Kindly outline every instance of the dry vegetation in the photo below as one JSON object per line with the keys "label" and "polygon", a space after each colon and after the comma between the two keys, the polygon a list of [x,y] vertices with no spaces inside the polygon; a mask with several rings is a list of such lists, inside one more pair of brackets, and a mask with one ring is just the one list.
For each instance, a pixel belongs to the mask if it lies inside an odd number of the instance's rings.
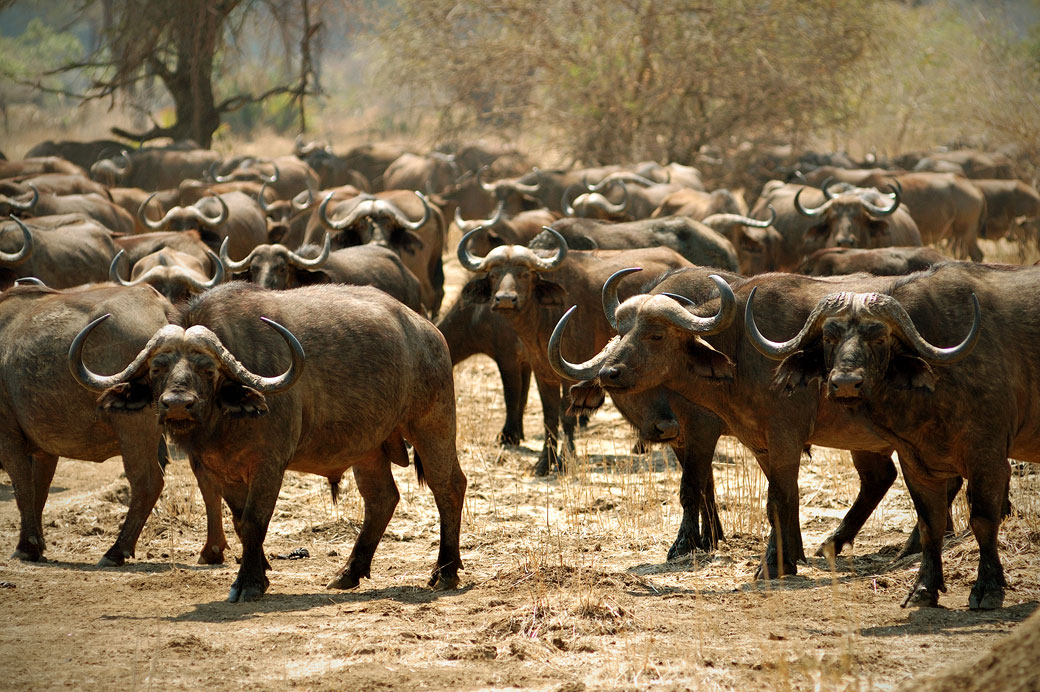
{"label": "dry vegetation", "polygon": [[[714,466],[726,537],[719,551],[669,563],[663,558],[678,528],[678,469],[667,450],[633,456],[631,432],[611,406],[594,416],[566,475],[546,482],[530,475],[540,444],[539,404],[532,394],[525,422],[529,438],[521,449],[499,449],[493,442],[504,412],[497,372],[491,361],[479,356],[457,368],[460,458],[470,482],[464,511],[462,589],[438,594],[423,587],[438,545],[436,510],[429,491],[417,485],[412,469],[394,469],[403,497],[375,558],[372,577],[354,592],[326,591],[323,585],[345,561],[361,521],[361,500],[349,481],[337,506],[331,504],[323,478],[287,474],[265,547],[272,557],[306,547],[309,559],[273,559],[272,588],[258,603],[233,605],[222,602],[237,566],[199,567],[193,563],[204,536],[204,514],[194,481],[183,460],[169,466],[166,489],[141,538],[137,559],[120,569],[97,569],[92,565],[112,541],[129,495],[119,464],[61,461],[44,519],[50,562],[42,565],[0,560],[0,662],[5,672],[4,689],[153,689],[512,689],[575,690],[620,689],[863,690],[891,688],[977,655],[1033,612],[1040,597],[1035,567],[1040,556],[1040,466],[1016,463],[1012,491],[1015,514],[1002,526],[1001,551],[1012,586],[1004,610],[972,613],[965,608],[978,554],[960,499],[955,514],[957,533],[945,552],[948,587],[941,610],[900,610],[917,566],[913,559],[891,562],[915,519],[902,482],[889,493],[851,551],[833,566],[813,557],[797,576],[763,584],[751,580],[765,542],[764,479],[750,453],[729,437],[718,446]],[[847,453],[817,448],[802,464],[802,523],[809,549],[834,527],[856,493],[856,479]],[[17,540],[17,514],[9,480],[0,475],[0,537],[7,552]],[[449,284],[457,290],[463,274],[454,262],[448,266]]]}

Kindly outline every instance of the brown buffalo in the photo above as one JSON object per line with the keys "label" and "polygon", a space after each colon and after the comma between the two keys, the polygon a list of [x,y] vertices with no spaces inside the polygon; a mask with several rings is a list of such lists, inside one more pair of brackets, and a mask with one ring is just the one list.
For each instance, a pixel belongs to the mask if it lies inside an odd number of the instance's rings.
{"label": "brown buffalo", "polygon": [[720,189],[709,192],[685,188],[669,193],[650,216],[655,217],[678,215],[685,216],[701,221],[712,215],[719,214],[733,214],[745,216],[748,214],[748,207],[742,196],[727,189]]}
{"label": "brown buffalo", "polygon": [[45,194],[59,195],[76,195],[95,194],[106,199],[110,199],[106,186],[95,182],[84,176],[54,173],[47,173],[31,176],[26,176],[4,180],[0,180],[0,194],[9,197],[23,196],[32,193],[33,189]]}
{"label": "brown buffalo", "polygon": [[314,143],[304,143],[302,136],[298,136],[294,148],[294,154],[306,162],[317,175],[319,179],[319,188],[326,189],[347,185],[352,185],[362,191],[372,191],[370,179],[361,172],[351,166],[358,161],[351,161],[343,157],[334,154],[330,146]]}
{"label": "brown buffalo", "polygon": [[1040,192],[1036,188],[1018,180],[978,179],[970,182],[984,194],[986,201],[986,216],[984,224],[987,235],[993,238],[1004,236],[1025,242],[1030,241],[1035,246],[1039,239],[1035,235],[1031,237],[1023,237],[1021,231],[1029,220],[1040,218]]}
{"label": "brown buffalo", "polygon": [[798,268],[798,273],[813,276],[825,276],[844,275],[862,272],[882,276],[904,275],[929,268],[935,264],[950,260],[936,250],[928,247],[888,247],[871,249],[839,248],[826,248],[818,250],[804,260]]}
{"label": "brown buffalo", "polygon": [[86,176],[86,170],[60,157],[52,156],[43,156],[41,157],[28,157],[19,161],[12,161],[4,160],[0,161],[0,179],[16,178],[46,174],[57,174]]}
{"label": "brown buffalo", "polygon": [[253,198],[236,191],[202,199],[190,206],[176,206],[167,211],[160,219],[153,221],[147,215],[148,204],[153,198],[149,197],[139,210],[138,215],[146,226],[152,230],[195,231],[206,245],[216,252],[225,238],[229,239],[229,251],[235,256],[244,256],[253,248],[267,240],[267,222],[262,210]]}
{"label": "brown buffalo", "polygon": [[808,255],[820,248],[831,247],[870,248],[896,246],[921,246],[921,237],[914,221],[905,208],[900,209],[900,191],[891,187],[891,199],[875,190],[863,188],[847,188],[835,194],[825,187],[821,190],[827,201],[814,208],[806,208],[799,201],[803,190],[796,192],[793,201],[795,210],[800,214],[816,222],[805,231],[802,243],[804,255]]}
{"label": "brown buffalo", "polygon": [[98,462],[120,455],[130,487],[129,509],[114,544],[101,559],[100,565],[120,565],[133,556],[137,539],[164,486],[159,458],[162,433],[145,404],[116,417],[96,411],[96,397],[76,384],[67,365],[68,345],[79,330],[101,314],[116,313],[120,316],[103,326],[82,356],[89,367],[104,372],[114,372],[130,358],[173,316],[173,307],[149,287],[126,288],[108,285],[63,291],[34,286],[13,287],[0,294],[0,389],[0,461],[11,479],[21,521],[18,544],[13,557],[30,561],[42,561],[45,548],[42,514],[59,457]]}
{"label": "brown buffalo", "polygon": [[[331,582],[329,588],[353,588],[369,575],[372,557],[399,499],[390,464],[408,465],[407,442],[412,444],[417,472],[433,492],[441,517],[440,549],[430,586],[451,589],[458,584],[460,524],[466,481],[457,459],[454,390],[449,353],[440,333],[429,322],[386,294],[373,288],[327,285],[272,292],[247,283],[234,282],[203,294],[193,302],[179,325],[160,329],[122,372],[109,376],[94,375],[80,360],[81,352],[96,321],[80,332],[69,351],[69,361],[82,385],[101,393],[100,407],[113,414],[152,403],[167,434],[187,453],[205,497],[222,496],[230,509],[243,547],[241,566],[229,594],[230,603],[260,598],[268,588],[263,543],[286,469],[315,473],[337,483],[345,471],[352,468],[365,508],[364,522],[347,564]],[[203,555],[209,561],[218,561],[226,544],[219,521],[219,506],[207,503],[210,529]]]}
{"label": "brown buffalo", "polygon": [[476,254],[485,255],[494,247],[501,245],[526,245],[536,236],[542,232],[542,228],[555,222],[560,216],[546,209],[529,210],[507,218],[504,212],[505,206],[504,202],[499,202],[492,217],[484,219],[463,219],[457,208],[454,219],[455,225],[463,235],[479,227],[483,228],[485,232],[474,237],[471,247]]}
{"label": "brown buffalo", "polygon": [[800,325],[821,297],[840,288],[874,287],[887,279],[850,276],[843,284],[833,279],[816,279],[786,274],[769,274],[745,280],[733,280],[733,286],[716,277],[717,296],[687,307],[688,296],[699,295],[688,285],[692,279],[704,282],[704,276],[689,272],[677,272],[658,283],[649,295],[634,296],[619,306],[609,286],[604,289],[604,304],[620,335],[596,356],[579,365],[570,365],[564,358],[574,357],[565,342],[567,321],[562,319],[554,332],[550,362],[574,379],[596,379],[611,394],[629,395],[664,386],[718,416],[728,431],[753,451],[768,480],[767,511],[772,530],[759,575],[795,574],[797,562],[804,558],[798,519],[798,471],[801,454],[811,443],[850,450],[861,481],[859,495],[840,525],[825,541],[818,554],[836,554],[851,541],[897,476],[891,457],[892,447],[853,411],[805,390],[789,392],[771,388],[774,364],[760,354],[745,337],[743,323],[734,319],[742,310],[751,289],[757,287],[777,308],[766,314],[769,332]]}
{"label": "brown buffalo", "polygon": [[304,242],[314,244],[322,240],[326,230],[332,231],[333,247],[340,248],[371,243],[394,250],[413,274],[419,279],[422,290],[422,302],[432,319],[436,319],[444,294],[444,277],[442,255],[447,229],[441,213],[430,205],[424,195],[418,191],[388,190],[375,195],[361,194],[340,205],[343,215],[334,220],[328,215],[327,208],[334,195],[328,192],[317,210],[318,217],[325,229],[309,226]]}
{"label": "brown buffalo", "polygon": [[149,191],[156,191],[177,188],[184,179],[203,179],[213,163],[221,159],[217,152],[201,149],[187,149],[178,146],[166,148],[146,147],[97,162],[90,171],[93,178],[111,187],[134,187]]}
{"label": "brown buffalo", "polygon": [[[566,301],[587,306],[598,305],[600,288],[605,280],[620,268],[639,264],[652,276],[690,264],[669,248],[651,248],[618,252],[568,252],[567,243],[560,234],[550,228],[545,230],[556,240],[553,257],[543,257],[527,247],[510,245],[497,247],[484,257],[476,257],[468,251],[469,240],[481,230],[470,231],[460,242],[457,253],[463,268],[480,275],[480,280],[467,283],[463,299],[476,303],[490,303],[491,309],[509,320],[523,347],[523,359],[531,365],[542,401],[545,442],[535,469],[536,475],[546,475],[553,469],[563,468],[557,445],[560,414],[566,410],[567,394],[561,394],[561,385],[566,381],[553,371],[546,358],[548,339]],[[572,333],[569,343],[574,353],[593,353],[604,345],[610,337],[610,327],[598,310],[587,309],[580,327]],[[564,413],[563,434],[568,449],[573,450],[574,416]],[[622,290],[634,294],[638,284],[636,278],[628,277]]]}
{"label": "brown buffalo", "polygon": [[78,141],[72,140],[54,141],[48,140],[40,143],[31,148],[26,154],[26,159],[41,157],[58,157],[74,164],[82,169],[79,173],[85,175],[87,170],[99,159],[107,153],[120,152],[128,146],[120,141],[100,139],[102,140]]}
{"label": "brown buffalo", "polygon": [[712,215],[704,219],[702,223],[727,239],[733,246],[737,253],[740,273],[749,276],[780,269],[780,257],[782,250],[783,238],[773,226],[776,216],[775,210],[770,206],[768,210],[772,217],[768,220],[758,220],[745,215],[725,213]]}
{"label": "brown buffalo", "polygon": [[[967,479],[971,527],[979,546],[979,574],[968,599],[971,609],[1000,608],[1007,584],[998,555],[997,531],[1004,512],[1011,470],[1008,457],[1040,463],[1040,372],[1039,269],[950,263],[908,277],[892,280],[872,291],[850,290],[823,295],[800,325],[773,334],[787,340],[774,342],[751,330],[755,316],[749,308],[746,318],[756,347],[779,363],[777,380],[796,389],[823,390],[831,401],[863,417],[898,451],[902,470],[917,511],[924,555],[918,577],[903,605],[934,606],[945,589],[941,559],[942,537],[948,522],[944,509],[946,479],[959,477]],[[775,296],[756,302],[760,311],[768,311],[774,304]]]}
{"label": "brown buffalo", "polygon": [[50,193],[42,194],[30,184],[31,198],[27,200],[22,200],[0,197],[0,215],[17,215],[23,218],[81,213],[91,218],[116,233],[129,234],[135,232],[134,216],[105,197],[92,193],[88,194],[56,195]]}
{"label": "brown buffalo", "polygon": [[[65,288],[107,280],[109,264],[117,252],[109,230],[93,220],[81,215],[64,215],[59,217],[41,217],[24,223],[16,217],[0,225],[0,289],[10,287],[16,279],[23,277],[36,277],[52,288]],[[48,222],[56,218],[59,222],[52,226]]]}
{"label": "brown buffalo", "polygon": [[192,297],[212,288],[224,281],[225,271],[219,257],[206,248],[209,258],[207,263],[199,262],[192,254],[180,252],[170,248],[164,248],[142,258],[133,264],[129,282],[120,277],[120,267],[126,256],[125,251],[120,250],[112,260],[109,271],[111,281],[124,286],[149,285],[175,305],[186,302]]}

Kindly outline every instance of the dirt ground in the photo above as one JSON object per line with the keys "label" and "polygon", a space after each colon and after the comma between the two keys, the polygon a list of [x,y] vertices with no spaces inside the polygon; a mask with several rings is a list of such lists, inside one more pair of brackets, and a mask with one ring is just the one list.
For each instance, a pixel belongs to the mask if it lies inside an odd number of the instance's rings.
{"label": "dirt ground", "polygon": [[[765,482],[751,454],[729,437],[716,451],[715,472],[726,536],[719,551],[667,563],[665,556],[679,526],[678,469],[669,451],[632,455],[633,434],[611,406],[598,413],[578,439],[579,454],[562,478],[535,479],[531,472],[541,444],[540,405],[533,391],[525,422],[528,439],[520,449],[501,449],[493,443],[505,415],[497,372],[491,360],[479,356],[456,369],[460,460],[469,480],[463,523],[461,589],[444,594],[424,587],[438,548],[438,519],[433,499],[408,467],[393,469],[403,497],[374,560],[372,577],[353,592],[328,591],[323,586],[346,561],[361,521],[361,502],[349,480],[334,507],[323,479],[288,473],[265,545],[273,564],[269,594],[254,604],[225,604],[239,548],[226,515],[232,559],[224,566],[196,566],[206,526],[200,496],[185,462],[176,460],[167,470],[166,488],[139,542],[136,558],[120,569],[93,566],[114,540],[129,495],[119,460],[98,464],[62,460],[44,517],[49,562],[34,565],[0,558],[0,689],[339,689],[710,690],[885,690],[908,685],[983,654],[1036,610],[1040,596],[1040,465],[1016,464],[1011,496],[1015,511],[1001,530],[1001,551],[1010,584],[1005,609],[971,613],[966,605],[978,555],[959,499],[955,515],[957,533],[945,550],[947,586],[939,610],[900,609],[918,566],[914,560],[892,562],[915,520],[905,488],[899,480],[853,546],[831,569],[823,558],[811,558],[797,576],[766,583],[752,581],[766,535]],[[857,482],[847,453],[816,448],[803,462],[801,521],[810,554],[851,504]],[[17,514],[10,481],[0,473],[0,550],[9,555],[17,541]],[[295,560],[275,558],[305,547],[311,557]],[[452,262],[448,278],[456,291],[462,274]]]}

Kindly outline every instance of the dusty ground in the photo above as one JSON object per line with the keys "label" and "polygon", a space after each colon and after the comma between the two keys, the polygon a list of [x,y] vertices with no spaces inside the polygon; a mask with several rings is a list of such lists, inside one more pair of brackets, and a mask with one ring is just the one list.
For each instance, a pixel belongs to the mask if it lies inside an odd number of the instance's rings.
{"label": "dusty ground", "polygon": [[[832,570],[816,557],[794,577],[761,585],[751,579],[765,541],[764,480],[749,452],[727,437],[716,455],[715,470],[727,537],[718,553],[667,563],[664,558],[678,527],[677,468],[668,452],[631,455],[632,435],[612,407],[598,413],[579,440],[580,456],[561,479],[537,480],[530,474],[541,443],[537,395],[532,394],[526,421],[528,440],[521,449],[500,449],[492,442],[504,419],[499,380],[492,361],[480,357],[457,368],[460,456],[469,484],[463,523],[463,584],[457,593],[433,593],[424,586],[436,553],[438,522],[431,494],[417,484],[412,469],[394,469],[403,497],[373,563],[373,577],[354,592],[326,591],[323,584],[343,565],[361,521],[359,498],[348,481],[339,506],[332,506],[323,479],[288,474],[265,547],[271,556],[307,547],[309,559],[273,561],[270,592],[258,603],[233,605],[224,602],[237,565],[195,566],[204,535],[204,515],[197,489],[184,461],[169,466],[165,491],[139,542],[136,559],[123,568],[97,569],[94,564],[112,542],[126,508],[127,486],[119,463],[60,462],[45,517],[50,562],[40,565],[0,559],[0,689],[286,689],[590,689],[890,689],[974,657],[993,645],[1036,609],[1040,596],[1040,465],[1017,465],[1011,496],[1017,513],[1002,526],[1001,547],[1011,589],[1003,610],[974,614],[966,606],[978,554],[958,501],[957,535],[945,552],[948,591],[936,610],[903,610],[899,606],[916,572],[916,562],[890,563],[913,523],[911,504],[900,480],[851,549]],[[802,524],[809,553],[850,505],[856,487],[848,454],[817,448],[802,469]],[[17,514],[9,479],[0,473],[0,549],[7,555],[17,541]],[[452,265],[448,277],[458,286],[458,266]]]}

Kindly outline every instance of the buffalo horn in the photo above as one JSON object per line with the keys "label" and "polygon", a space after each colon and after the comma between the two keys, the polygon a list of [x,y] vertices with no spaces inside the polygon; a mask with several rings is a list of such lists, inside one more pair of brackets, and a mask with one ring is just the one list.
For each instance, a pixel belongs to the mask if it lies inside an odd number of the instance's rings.
{"label": "buffalo horn", "polygon": [[549,339],[547,351],[548,361],[553,370],[562,377],[577,381],[596,378],[602,365],[609,355],[611,342],[591,359],[583,363],[577,364],[570,363],[562,356],[561,343],[564,331],[577,306],[572,306],[562,317],[554,329]]}
{"label": "buffalo horn", "polygon": [[33,237],[29,229],[19,218],[11,216],[11,220],[15,222],[21,231],[23,238],[23,242],[22,246],[17,252],[11,253],[0,252],[0,263],[12,265],[20,264],[29,258],[33,251],[34,244]]}
{"label": "buffalo horn", "polygon": [[610,276],[603,285],[601,295],[602,304],[607,321],[614,330],[617,331],[616,315],[616,311],[620,304],[618,297],[618,286],[620,279],[629,274],[636,272],[641,271],[642,267],[632,267],[619,270]]}

